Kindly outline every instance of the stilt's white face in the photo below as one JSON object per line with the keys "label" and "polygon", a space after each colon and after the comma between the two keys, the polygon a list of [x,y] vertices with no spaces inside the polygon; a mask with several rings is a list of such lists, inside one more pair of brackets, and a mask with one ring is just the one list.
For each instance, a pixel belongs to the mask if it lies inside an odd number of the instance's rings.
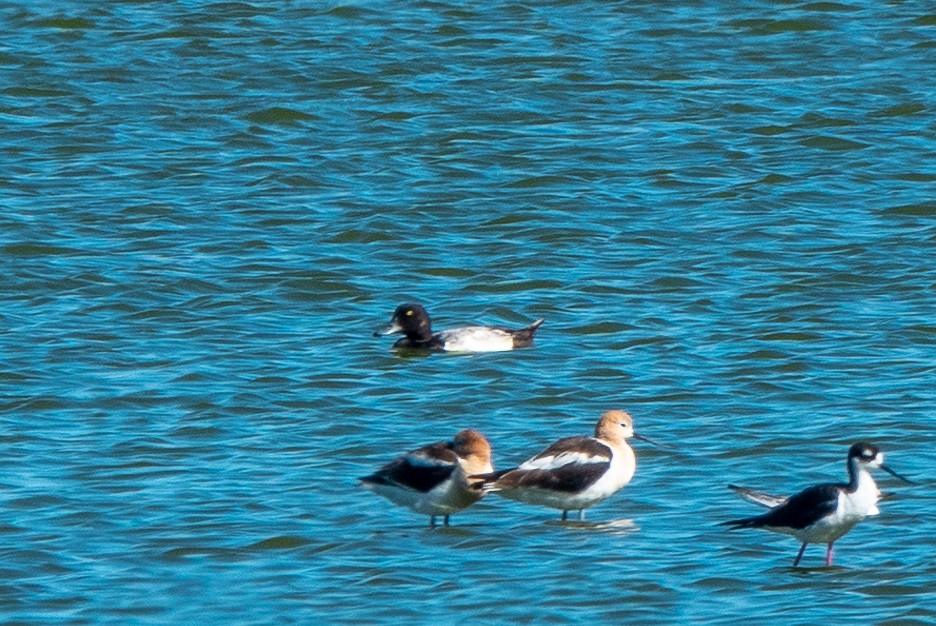
{"label": "stilt's white face", "polygon": [[884,460],[883,454],[876,446],[866,443],[855,443],[852,447],[849,452],[850,459],[854,459],[861,466],[868,468],[878,468],[883,464]]}
{"label": "stilt's white face", "polygon": [[859,458],[860,464],[870,469],[879,468],[884,462],[884,456],[882,452],[878,451],[872,457],[870,453],[866,458]]}

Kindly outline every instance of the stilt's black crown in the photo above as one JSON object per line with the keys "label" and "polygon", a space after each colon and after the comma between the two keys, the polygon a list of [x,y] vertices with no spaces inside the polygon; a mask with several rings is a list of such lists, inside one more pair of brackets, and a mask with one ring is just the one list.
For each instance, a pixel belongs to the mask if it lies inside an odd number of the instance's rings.
{"label": "stilt's black crown", "polygon": [[871,443],[863,442],[859,442],[852,445],[849,451],[849,458],[855,458],[864,462],[869,462],[875,459],[880,452],[879,448]]}

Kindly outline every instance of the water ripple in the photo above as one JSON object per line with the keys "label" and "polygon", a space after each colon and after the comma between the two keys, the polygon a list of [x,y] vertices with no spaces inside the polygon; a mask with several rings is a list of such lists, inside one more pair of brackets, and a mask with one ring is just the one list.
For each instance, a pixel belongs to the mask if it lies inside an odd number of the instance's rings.
{"label": "water ripple", "polygon": [[[684,5],[495,2],[474,8],[442,2],[387,5],[220,2],[161,7],[131,2],[90,7],[1,2],[0,90],[1,213],[0,440],[6,445],[5,518],[0,525],[0,617],[9,623],[212,623],[325,620],[329,623],[734,622],[754,614],[784,625],[818,621],[926,624],[935,620],[927,464],[934,393],[934,258],[932,14],[915,6],[825,2]],[[579,523],[560,523],[556,512],[489,497],[439,528],[360,489],[355,480],[401,452],[474,426],[492,438],[497,466],[518,462],[560,436],[589,433],[599,412],[619,405],[663,448],[638,445],[635,481]],[[749,510],[722,483],[754,484],[777,492],[844,476],[843,449],[857,438],[878,441],[896,468],[921,483],[907,488],[882,477],[882,512],[839,541],[837,567],[821,569],[812,548],[805,568],[789,568],[796,543],[781,536],[722,532],[716,524]],[[425,301],[440,327],[469,323],[517,325],[546,317],[534,348],[506,354],[428,356],[395,352],[371,331],[407,299]]]}

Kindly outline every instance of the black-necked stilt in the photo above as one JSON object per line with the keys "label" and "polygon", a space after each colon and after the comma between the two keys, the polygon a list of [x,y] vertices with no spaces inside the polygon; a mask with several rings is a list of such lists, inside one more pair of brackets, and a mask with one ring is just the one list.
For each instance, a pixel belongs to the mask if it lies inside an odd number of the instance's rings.
{"label": "black-necked stilt", "polygon": [[393,344],[395,348],[410,348],[443,351],[466,352],[484,352],[505,351],[532,345],[536,330],[545,321],[541,319],[524,328],[516,329],[487,326],[470,326],[440,331],[433,334],[429,315],[422,305],[409,303],[400,305],[395,311],[388,326],[374,332],[375,336],[400,333],[405,335]]}
{"label": "black-necked stilt", "polygon": [[769,512],[756,516],[721,523],[732,528],[760,528],[793,536],[802,543],[792,566],[798,566],[808,543],[827,543],[826,566],[832,566],[834,542],[848,532],[865,517],[879,513],[876,504],[880,496],[880,492],[868,469],[880,468],[906,482],[912,483],[883,464],[884,455],[875,445],[859,442],[850,447],[847,459],[849,482],[845,484],[823,484],[810,487],[786,499],[741,487],[730,486],[748,500],[771,508]]}
{"label": "black-necked stilt", "polygon": [[571,437],[558,440],[546,449],[515,468],[476,476],[484,479],[483,490],[496,492],[502,496],[530,504],[541,505],[561,510],[564,521],[569,510],[579,510],[579,520],[584,520],[584,510],[603,501],[630,482],[636,470],[635,454],[626,441],[630,437],[647,440],[635,434],[631,416],[622,410],[612,410],[603,414],[596,426],[594,437]]}
{"label": "black-necked stilt", "polygon": [[471,475],[493,471],[491,447],[487,439],[479,431],[467,429],[458,432],[453,441],[436,443],[408,452],[380,468],[377,472],[359,480],[364,486],[398,505],[407,507],[416,512],[430,516],[430,526],[435,526],[435,516],[443,516],[445,526],[449,525],[449,515],[476,503],[485,494],[473,483],[481,481],[467,478]]}

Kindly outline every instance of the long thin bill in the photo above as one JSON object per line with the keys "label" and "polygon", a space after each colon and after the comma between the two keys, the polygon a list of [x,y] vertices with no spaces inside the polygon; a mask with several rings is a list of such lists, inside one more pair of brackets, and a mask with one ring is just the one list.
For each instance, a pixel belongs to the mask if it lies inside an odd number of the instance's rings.
{"label": "long thin bill", "polygon": [[633,438],[643,441],[660,448],[666,449],[669,447],[662,444],[656,442],[644,436],[634,433]]}
{"label": "long thin bill", "polygon": [[883,464],[878,467],[888,473],[909,484],[915,484],[914,482],[899,474],[887,466]]}

